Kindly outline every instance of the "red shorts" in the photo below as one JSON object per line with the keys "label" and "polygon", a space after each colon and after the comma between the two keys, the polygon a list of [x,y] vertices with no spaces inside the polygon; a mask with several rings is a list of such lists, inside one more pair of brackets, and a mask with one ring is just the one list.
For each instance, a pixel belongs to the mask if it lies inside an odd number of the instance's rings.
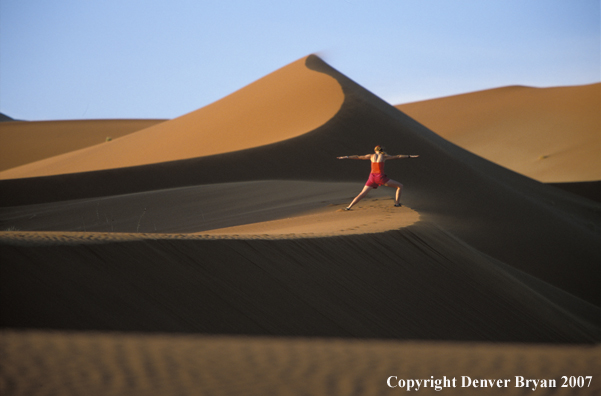
{"label": "red shorts", "polygon": [[368,180],[365,185],[373,188],[376,189],[380,186],[385,184],[390,180],[385,174],[379,173],[370,173],[369,179]]}

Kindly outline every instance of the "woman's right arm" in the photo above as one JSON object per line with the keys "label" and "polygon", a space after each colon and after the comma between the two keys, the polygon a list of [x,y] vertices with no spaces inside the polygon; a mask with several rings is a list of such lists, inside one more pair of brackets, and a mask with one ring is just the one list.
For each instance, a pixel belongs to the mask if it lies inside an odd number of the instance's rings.
{"label": "woman's right arm", "polygon": [[371,159],[371,155],[367,154],[369,155],[363,155],[361,156],[357,155],[345,156],[337,157],[337,159],[352,159],[365,160],[369,160]]}

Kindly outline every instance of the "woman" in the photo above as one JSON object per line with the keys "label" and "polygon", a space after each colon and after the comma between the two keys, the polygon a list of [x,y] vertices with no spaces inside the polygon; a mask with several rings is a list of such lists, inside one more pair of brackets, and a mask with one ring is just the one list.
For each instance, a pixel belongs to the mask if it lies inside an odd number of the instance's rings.
{"label": "woman", "polygon": [[344,209],[349,210],[358,202],[367,195],[371,189],[376,189],[382,185],[397,188],[394,207],[401,207],[400,200],[403,186],[402,184],[387,177],[384,172],[384,164],[386,160],[404,158],[415,158],[420,156],[418,155],[399,155],[391,156],[384,152],[384,148],[380,146],[376,146],[374,149],[375,153],[361,156],[355,155],[350,156],[336,157],[339,159],[348,159],[371,160],[371,172],[367,182],[360,194],[356,196],[349,206]]}

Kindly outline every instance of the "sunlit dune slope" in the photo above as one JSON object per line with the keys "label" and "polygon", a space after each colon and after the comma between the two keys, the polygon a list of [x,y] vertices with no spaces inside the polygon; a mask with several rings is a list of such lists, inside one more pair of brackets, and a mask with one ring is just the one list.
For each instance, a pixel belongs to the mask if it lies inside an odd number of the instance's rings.
{"label": "sunlit dune slope", "polygon": [[491,161],[542,182],[576,182],[601,180],[601,83],[589,85],[547,88],[536,88],[517,86],[500,88],[400,105],[396,107],[446,139]]}
{"label": "sunlit dune slope", "polygon": [[344,97],[340,85],[328,75],[311,70],[305,66],[305,59],[301,59],[271,74],[212,104],[180,117],[154,126],[114,141],[23,166],[0,173],[0,179],[7,179],[42,176],[128,167],[206,156],[265,145],[303,134],[316,128],[328,121],[340,108]]}
{"label": "sunlit dune slope", "polygon": [[106,142],[109,139],[115,139],[165,121],[152,119],[143,120],[83,120],[61,121],[13,122],[6,122],[0,123],[0,171],[6,170],[15,167]]}

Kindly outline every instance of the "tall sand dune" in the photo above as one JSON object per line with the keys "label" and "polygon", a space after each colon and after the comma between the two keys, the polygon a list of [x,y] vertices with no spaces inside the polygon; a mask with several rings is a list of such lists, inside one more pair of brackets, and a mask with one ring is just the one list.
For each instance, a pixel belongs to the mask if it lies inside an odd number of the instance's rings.
{"label": "tall sand dune", "polygon": [[[598,290],[600,282],[599,221],[599,205],[552,188],[503,168],[468,152],[442,138],[358,85],[313,55],[279,71],[294,83],[308,74],[327,75],[322,81],[329,87],[333,80],[344,93],[344,103],[331,118],[310,132],[290,139],[286,132],[278,142],[234,152],[148,165],[81,173],[0,181],[0,203],[5,207],[107,196],[188,186],[267,180],[306,180],[326,182],[356,182],[359,190],[368,173],[366,162],[335,160],[338,155],[369,153],[376,144],[386,144],[390,152],[420,154],[420,158],[391,161],[386,165],[389,175],[405,184],[404,204],[419,213],[422,219],[435,224],[479,251],[543,280],[596,305],[600,305]],[[282,82],[269,76],[255,83],[269,86],[262,91],[277,92],[276,86]],[[307,97],[323,95],[322,89],[307,89]],[[261,200],[270,190],[266,188],[250,200]],[[165,137],[152,143],[158,147],[170,139]],[[239,107],[230,107],[228,111],[235,115]],[[272,100],[265,98],[266,102],[276,101],[280,96],[275,95]],[[167,126],[170,121],[150,129]],[[142,136],[147,130],[131,134]],[[95,204],[91,204],[89,211],[93,213]]]}
{"label": "tall sand dune", "polygon": [[0,179],[23,178],[128,167],[211,155],[265,145],[306,133],[325,123],[339,110],[344,98],[341,88],[336,80],[325,74],[316,72],[305,66],[305,60],[301,59],[210,105],[167,122],[151,127],[115,141],[29,164],[0,173]]}
{"label": "tall sand dune", "polygon": [[88,120],[21,122],[6,122],[0,123],[0,172],[5,170],[26,164],[84,148],[104,143],[110,139],[114,139],[157,124],[165,120]]}
{"label": "tall sand dune", "polygon": [[601,181],[601,82],[591,85],[547,88],[538,88],[515,86],[494,89],[400,105],[396,107],[446,139],[466,149],[491,161],[534,179],[547,183]]}

